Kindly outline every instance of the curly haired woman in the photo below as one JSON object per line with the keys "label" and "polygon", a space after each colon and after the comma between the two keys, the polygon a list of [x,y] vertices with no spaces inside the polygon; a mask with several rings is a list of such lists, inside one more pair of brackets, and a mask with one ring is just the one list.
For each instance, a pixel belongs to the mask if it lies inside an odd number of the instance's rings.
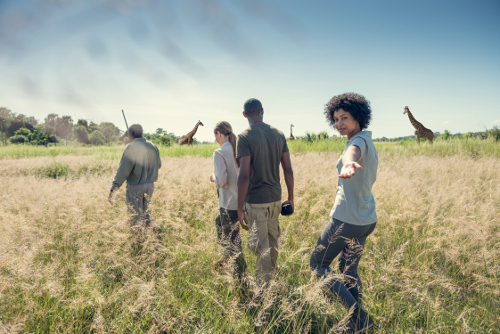
{"label": "curly haired woman", "polygon": [[[362,283],[357,271],[358,266],[366,239],[374,230],[377,222],[374,197],[371,190],[376,179],[378,164],[378,155],[371,139],[371,131],[365,131],[371,120],[371,109],[369,103],[363,96],[353,93],[346,93],[333,97],[325,107],[325,112],[328,122],[338,130],[341,135],[346,135],[348,140],[346,147],[337,163],[337,168],[339,176],[335,202],[330,214],[330,220],[324,229],[311,256],[310,265],[314,273],[320,278],[324,278],[328,289],[337,296],[350,312],[350,318],[344,333],[362,333],[373,326],[373,321],[366,311],[361,308]],[[339,254],[339,268],[340,275],[334,273],[330,265]]]}

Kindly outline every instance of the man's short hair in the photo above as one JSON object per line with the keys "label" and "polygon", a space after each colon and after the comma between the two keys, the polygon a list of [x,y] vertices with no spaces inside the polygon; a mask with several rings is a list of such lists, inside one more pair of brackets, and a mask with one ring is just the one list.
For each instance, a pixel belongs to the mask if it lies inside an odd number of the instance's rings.
{"label": "man's short hair", "polygon": [[143,129],[141,125],[139,124],[133,124],[129,127],[128,132],[128,134],[133,137],[136,138],[142,138],[143,134]]}
{"label": "man's short hair", "polygon": [[259,112],[263,109],[262,105],[260,101],[254,98],[249,98],[244,104],[244,113],[247,115],[251,115],[257,112]]}

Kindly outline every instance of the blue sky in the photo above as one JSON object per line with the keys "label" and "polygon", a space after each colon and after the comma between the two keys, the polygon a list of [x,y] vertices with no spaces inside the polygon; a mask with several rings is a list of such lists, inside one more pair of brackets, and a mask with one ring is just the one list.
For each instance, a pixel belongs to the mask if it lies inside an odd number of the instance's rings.
{"label": "blue sky", "polygon": [[188,132],[199,119],[205,124],[196,135],[197,140],[213,141],[212,129],[216,122],[225,120],[231,123],[235,132],[241,132],[248,124],[241,114],[243,102],[251,96],[260,99],[264,107],[266,121],[288,134],[290,123],[294,124],[294,135],[324,131],[332,135],[337,133],[327,125],[323,112],[325,103],[334,95],[351,91],[363,94],[371,103],[374,118],[369,128],[375,138],[413,135],[413,128],[403,110],[408,105],[417,120],[435,132],[449,130],[453,133],[484,130],[500,123],[500,1],[376,1],[372,0],[320,1],[209,0],[165,1],[130,0],[46,1],[0,0],[0,105],[13,111],[42,119],[50,113],[88,119],[95,122],[110,121],[124,128],[120,109],[125,110],[129,123],[141,123],[149,133],[160,127],[179,136]]}

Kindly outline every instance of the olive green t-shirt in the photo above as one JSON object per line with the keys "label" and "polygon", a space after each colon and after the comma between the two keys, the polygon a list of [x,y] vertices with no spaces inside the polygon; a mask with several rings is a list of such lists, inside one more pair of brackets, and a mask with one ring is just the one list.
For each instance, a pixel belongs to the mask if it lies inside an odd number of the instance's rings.
{"label": "olive green t-shirt", "polygon": [[283,152],[289,152],[285,137],[283,133],[270,125],[264,123],[262,124],[255,124],[251,126],[238,135],[237,150],[237,159],[246,156],[251,156],[250,171],[250,179],[248,191],[245,201],[248,203],[269,203],[281,200],[281,189],[279,168]]}

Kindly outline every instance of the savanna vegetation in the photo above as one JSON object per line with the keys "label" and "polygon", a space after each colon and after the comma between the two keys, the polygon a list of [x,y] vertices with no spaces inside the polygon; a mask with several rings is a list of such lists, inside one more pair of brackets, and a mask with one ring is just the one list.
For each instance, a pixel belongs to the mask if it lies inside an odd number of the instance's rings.
{"label": "savanna vegetation", "polygon": [[[37,120],[32,116],[27,116],[23,114],[17,114],[4,107],[0,107],[0,140],[3,145],[14,144],[18,144],[38,146],[54,146],[61,145],[77,147],[80,146],[101,146],[105,145],[110,146],[126,143],[128,140],[125,131],[121,131],[117,126],[110,122],[102,122],[99,124],[83,119],[78,119],[75,124],[71,116],[60,116],[54,113],[50,114],[42,121]],[[180,138],[170,133],[159,127],[153,134],[146,133],[145,137],[159,145],[165,146],[169,146]]]}
{"label": "savanna vegetation", "polygon": [[[247,286],[242,286],[226,271],[215,271],[211,264],[220,258],[214,225],[218,207],[217,196],[209,177],[212,170],[212,153],[217,145],[160,146],[163,165],[150,208],[151,214],[163,232],[133,231],[128,227],[123,188],[113,204],[106,202],[110,186],[124,146],[42,147],[27,145],[0,146],[0,169],[3,194],[0,198],[0,332],[18,333],[333,333],[346,314],[342,305],[322,292],[322,282],[312,278],[309,269],[309,257],[333,204],[337,182],[335,164],[346,142],[341,138],[319,140],[296,140],[289,143],[295,175],[295,215],[281,219],[281,250],[276,281],[265,294],[259,295],[252,276],[256,258],[243,248],[249,265]],[[500,333],[500,143],[491,138],[449,138],[418,146],[414,141],[378,142],[379,171],[374,190],[379,221],[375,232],[368,238],[360,265],[360,275],[364,280],[364,305],[375,318],[377,327],[370,333]],[[243,232],[245,245],[247,232]]]}

